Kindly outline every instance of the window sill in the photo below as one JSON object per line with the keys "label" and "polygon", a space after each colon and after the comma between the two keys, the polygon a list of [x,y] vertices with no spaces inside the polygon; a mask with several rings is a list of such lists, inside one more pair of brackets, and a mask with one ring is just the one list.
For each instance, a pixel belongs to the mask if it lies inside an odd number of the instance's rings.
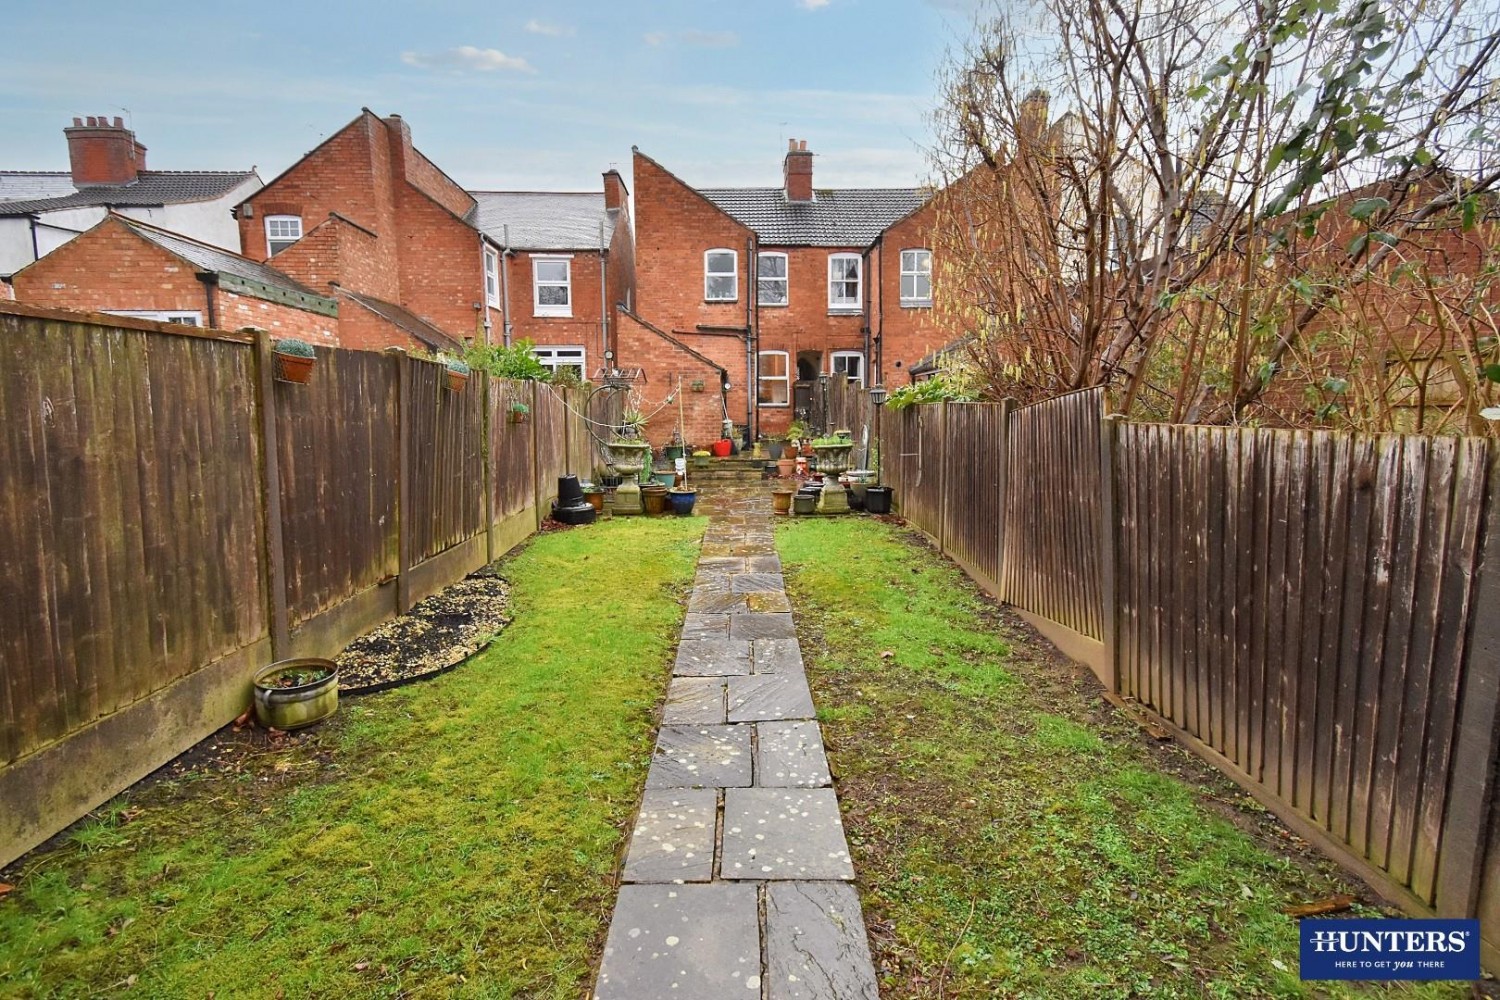
{"label": "window sill", "polygon": [[757,302],[757,308],[788,308],[790,304],[789,302],[768,303],[762,302]]}
{"label": "window sill", "polygon": [[828,311],[828,316],[861,316],[863,312],[862,308],[858,307],[830,307]]}
{"label": "window sill", "polygon": [[931,300],[903,300],[899,303],[901,308],[910,309],[928,309],[932,308],[932,304]]}
{"label": "window sill", "polygon": [[557,312],[549,311],[545,312],[539,311],[534,312],[533,318],[565,318],[570,319],[574,316],[570,310],[565,312]]}
{"label": "window sill", "polygon": [[790,408],[791,404],[789,403],[766,403],[757,401],[757,409],[783,409]]}
{"label": "window sill", "polygon": [[732,299],[705,299],[703,304],[712,305],[717,305],[736,304],[738,301],[737,297]]}

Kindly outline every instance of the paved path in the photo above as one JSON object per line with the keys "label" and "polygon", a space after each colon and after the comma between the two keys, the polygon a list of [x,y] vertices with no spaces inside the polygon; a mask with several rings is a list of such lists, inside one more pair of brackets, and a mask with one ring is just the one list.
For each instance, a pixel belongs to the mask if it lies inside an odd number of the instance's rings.
{"label": "paved path", "polygon": [[597,1000],[876,1000],[878,993],[853,879],[853,870],[773,541],[769,495],[724,492],[702,498],[713,518],[705,537],[647,785],[631,841],[594,995]]}

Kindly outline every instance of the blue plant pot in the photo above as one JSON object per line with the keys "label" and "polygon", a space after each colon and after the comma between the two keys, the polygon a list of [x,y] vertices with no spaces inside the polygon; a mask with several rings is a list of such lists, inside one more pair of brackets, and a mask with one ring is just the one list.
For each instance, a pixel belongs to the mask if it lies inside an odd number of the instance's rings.
{"label": "blue plant pot", "polygon": [[689,516],[692,512],[696,498],[696,491],[687,491],[679,492],[673,491],[668,494],[674,513],[678,516]]}

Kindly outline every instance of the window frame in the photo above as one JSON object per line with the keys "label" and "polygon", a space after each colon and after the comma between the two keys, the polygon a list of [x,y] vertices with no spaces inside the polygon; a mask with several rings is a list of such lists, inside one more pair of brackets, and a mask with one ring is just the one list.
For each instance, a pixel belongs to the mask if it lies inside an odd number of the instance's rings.
{"label": "window frame", "polygon": [[[572,254],[534,254],[529,257],[532,265],[533,303],[533,316],[540,318],[571,318],[573,314],[573,300],[571,284],[571,272]],[[538,263],[560,263],[565,267],[566,275],[562,281],[550,280],[545,282],[540,279]],[[563,287],[567,293],[567,304],[544,303],[540,302],[540,291],[544,287]]]}
{"label": "window frame", "polygon": [[857,378],[851,380],[863,388],[865,384],[866,362],[864,352],[859,350],[835,350],[829,354],[829,368],[830,374],[838,374],[836,363],[839,359],[852,357],[859,359],[859,374]]}
{"label": "window frame", "polygon": [[[847,314],[859,314],[863,308],[863,257],[860,253],[839,252],[829,254],[827,268],[827,287],[828,309],[830,313]],[[834,272],[835,264],[840,261],[854,261],[856,266],[856,275],[854,279],[854,292],[852,304],[848,301],[835,299],[834,289],[835,283],[848,283],[848,278],[835,279]]]}
{"label": "window frame", "polygon": [[[706,250],[703,255],[703,285],[704,301],[708,303],[730,303],[738,301],[738,255],[735,249],[718,247]],[[714,277],[727,277],[732,281],[731,295],[724,297],[715,297],[710,294],[710,280]],[[727,272],[709,270],[709,261],[712,256],[726,254],[730,257],[731,269]]]}
{"label": "window frame", "polygon": [[500,254],[492,247],[486,244],[483,249],[483,274],[485,297],[486,304],[493,308],[500,308],[499,280]]}
{"label": "window frame", "polygon": [[[553,373],[560,367],[578,367],[580,378],[586,380],[588,376],[587,359],[587,348],[582,345],[549,344],[545,345],[533,345],[532,352],[537,361]],[[577,352],[576,363],[571,356],[565,359],[556,357],[555,352]],[[547,352],[546,357],[542,352]]]}
{"label": "window frame", "polygon": [[201,311],[172,309],[168,310],[146,310],[106,309],[100,311],[108,315],[139,319],[186,326],[203,327],[203,317]]}
{"label": "window frame", "polygon": [[[900,250],[899,263],[898,295],[900,306],[904,308],[930,308],[932,304],[932,252],[929,248],[913,247]],[[915,292],[915,279],[925,277],[927,284],[927,296],[910,296],[905,295],[905,282],[908,275],[914,279],[913,287]],[[927,271],[907,268],[907,254],[926,254]]]}
{"label": "window frame", "polygon": [[[790,353],[784,350],[758,351],[756,361],[756,394],[757,408],[789,408],[792,404],[792,385]],[[780,383],[784,386],[785,401],[781,402],[767,402],[762,400],[761,395],[762,385],[767,382]],[[762,359],[769,356],[779,357],[782,361],[783,373],[779,375],[765,376],[762,370]]]}
{"label": "window frame", "polygon": [[[263,230],[266,240],[267,258],[272,257],[290,247],[302,239],[305,234],[301,215],[278,214],[266,216],[263,220]],[[285,238],[272,238],[272,223],[285,223],[295,221],[297,237],[289,240]],[[273,249],[273,243],[279,243],[284,244],[278,249]]]}
{"label": "window frame", "polygon": [[[768,308],[785,308],[790,306],[790,283],[789,256],[786,252],[770,251],[759,251],[757,255],[757,306]],[[768,280],[780,282],[783,288],[783,300],[779,302],[767,302],[761,296],[761,283]],[[767,279],[762,275],[761,264],[764,258],[779,258],[782,262],[783,276]]]}

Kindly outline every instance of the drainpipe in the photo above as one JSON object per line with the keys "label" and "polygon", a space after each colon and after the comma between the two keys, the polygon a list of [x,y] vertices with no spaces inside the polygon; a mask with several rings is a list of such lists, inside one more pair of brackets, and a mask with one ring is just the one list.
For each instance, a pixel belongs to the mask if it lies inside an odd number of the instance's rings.
{"label": "drainpipe", "polygon": [[[878,308],[878,331],[875,338],[875,348],[878,355],[878,361],[875,380],[872,384],[884,385],[883,370],[883,345],[884,323],[884,309],[886,297],[885,291],[882,287]],[[879,241],[879,252],[883,265],[883,234]]]}
{"label": "drainpipe", "polygon": [[215,307],[214,291],[218,280],[218,275],[213,272],[200,272],[196,277],[204,284],[206,309],[205,313],[206,327],[212,329],[217,328],[217,319]]}
{"label": "drainpipe", "polygon": [[[609,323],[607,283],[607,250],[604,239],[604,224],[601,220],[599,224],[600,273],[600,290],[601,312],[600,320],[601,342],[601,362],[610,350],[609,339]],[[585,370],[584,377],[586,378],[588,374]]]}
{"label": "drainpipe", "polygon": [[[487,277],[484,266],[487,258],[488,242],[484,234],[478,234],[481,256],[481,263],[483,314],[482,326],[484,335],[483,340],[487,347],[491,342],[492,323],[488,293]],[[499,269],[499,263],[497,259],[497,273]]]}
{"label": "drainpipe", "polygon": [[747,237],[747,274],[745,335],[747,375],[745,384],[746,402],[746,447],[755,439],[756,427],[756,395],[758,388],[756,383],[754,335],[754,303],[758,298],[757,265],[755,240],[754,235]]}
{"label": "drainpipe", "polygon": [[38,219],[36,215],[32,213],[28,218],[33,256],[34,261],[40,259],[39,248],[39,242],[37,229]]}
{"label": "drainpipe", "polygon": [[[864,337],[863,384],[867,387],[874,384],[874,359],[872,349],[871,305],[874,292],[874,282],[880,280],[880,273],[877,268],[872,275],[870,262],[875,251],[875,244],[866,250],[862,264],[864,271],[864,288],[863,329]],[[883,287],[881,293],[883,298]]]}
{"label": "drainpipe", "polygon": [[502,316],[502,334],[504,346],[510,347],[512,338],[512,325],[510,303],[508,292],[508,271],[510,259],[513,255],[509,246],[508,223],[502,227],[502,239],[503,243],[500,269],[502,298],[501,302]]}

